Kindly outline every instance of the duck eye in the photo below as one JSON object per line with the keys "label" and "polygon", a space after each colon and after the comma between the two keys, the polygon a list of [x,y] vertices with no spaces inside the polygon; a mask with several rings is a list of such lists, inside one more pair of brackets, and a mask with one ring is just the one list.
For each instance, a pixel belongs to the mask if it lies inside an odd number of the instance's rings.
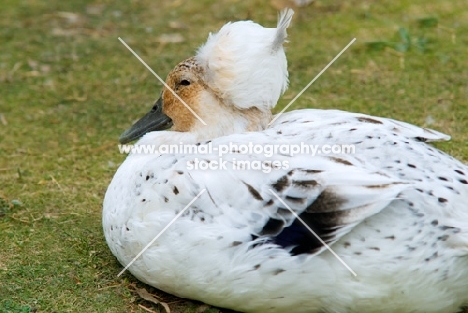
{"label": "duck eye", "polygon": [[185,80],[180,81],[180,83],[179,84],[183,86],[187,86],[191,84],[190,81],[183,79]]}

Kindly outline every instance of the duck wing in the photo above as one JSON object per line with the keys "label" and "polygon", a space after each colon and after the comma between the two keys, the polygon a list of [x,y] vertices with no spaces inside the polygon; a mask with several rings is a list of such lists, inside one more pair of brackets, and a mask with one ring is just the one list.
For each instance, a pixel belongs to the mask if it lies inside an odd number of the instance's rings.
{"label": "duck wing", "polygon": [[[198,171],[191,172],[191,176],[197,183],[200,189],[206,189],[208,201],[203,206],[223,207],[223,212],[232,217],[233,224],[229,223],[225,226],[242,228],[255,240],[274,244],[286,249],[293,255],[305,253],[312,254],[319,253],[325,249],[323,242],[331,245],[366,219],[378,213],[396,199],[401,191],[407,188],[410,184],[363,165],[360,161],[352,158],[320,156],[312,158],[295,158],[287,169],[275,170],[270,172],[238,170],[209,173]],[[250,163],[258,160],[250,159]]]}

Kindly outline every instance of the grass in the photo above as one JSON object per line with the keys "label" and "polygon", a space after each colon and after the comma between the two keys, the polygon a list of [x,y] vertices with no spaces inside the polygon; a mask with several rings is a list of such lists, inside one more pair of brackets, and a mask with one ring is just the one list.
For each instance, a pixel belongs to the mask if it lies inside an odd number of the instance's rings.
{"label": "grass", "polygon": [[[262,0],[176,1],[77,0],[63,1],[3,0],[0,24],[1,51],[0,56],[0,312],[146,312],[143,306],[155,312],[163,312],[162,307],[141,299],[134,291],[134,286],[146,288],[168,302],[173,312],[222,312],[217,309],[166,295],[140,283],[127,273],[121,278],[115,277],[121,268],[106,246],[101,229],[101,205],[106,187],[125,156],[118,153],[117,140],[119,134],[148,109],[161,90],[161,84],[116,40],[120,35],[160,75],[165,76],[176,63],[192,55],[210,31],[215,31],[227,21],[250,19],[274,27],[277,8],[287,2]],[[314,4],[297,10],[287,45],[291,86],[275,110],[280,111],[354,36],[358,41],[331,66],[290,109],[310,107],[329,109],[334,108],[393,118],[436,129],[454,136],[451,142],[436,145],[461,160],[468,160],[468,116],[467,85],[468,7],[465,0],[441,1],[437,0],[367,1],[350,0],[329,2],[316,0]]]}

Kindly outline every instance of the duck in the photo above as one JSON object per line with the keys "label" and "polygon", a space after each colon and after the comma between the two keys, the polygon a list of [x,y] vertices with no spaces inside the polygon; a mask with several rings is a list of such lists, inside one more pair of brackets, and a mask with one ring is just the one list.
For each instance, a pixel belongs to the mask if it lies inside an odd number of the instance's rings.
{"label": "duck", "polygon": [[102,220],[104,236],[113,255],[137,280],[179,297],[197,300],[218,307],[247,313],[380,312],[457,312],[468,303],[468,166],[433,146],[431,142],[450,140],[445,134],[392,119],[336,110],[302,109],[274,115],[270,113],[288,86],[287,61],[284,46],[294,11],[287,9],[280,12],[276,28],[266,28],[252,21],[227,22],[217,33],[211,33],[195,55],[179,63],[168,75],[160,97],[150,111],[119,137],[122,144],[137,141],[109,184],[103,203]]}

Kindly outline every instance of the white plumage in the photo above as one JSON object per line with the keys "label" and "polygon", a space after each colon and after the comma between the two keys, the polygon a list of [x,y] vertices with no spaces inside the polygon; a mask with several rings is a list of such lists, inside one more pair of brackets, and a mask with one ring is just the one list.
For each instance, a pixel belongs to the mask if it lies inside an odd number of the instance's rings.
{"label": "white plumage", "polygon": [[265,28],[251,21],[243,22],[228,23],[215,34],[210,34],[207,41],[198,51],[196,58],[199,65],[206,70],[202,78],[213,90],[220,94],[223,100],[230,105],[234,105],[241,109],[245,109],[253,107],[269,109],[275,106],[282,93],[286,90],[288,83],[287,61],[282,44],[286,38],[286,29],[290,24],[293,14],[293,10],[285,10],[280,15],[277,28]]}
{"label": "white plumage", "polygon": [[[278,29],[266,29],[252,22],[238,22],[226,25],[199,50],[196,57],[178,65],[168,77],[168,84],[201,115],[216,111],[217,122],[202,128],[185,114],[184,108],[166,90],[154,109],[161,122],[148,130],[158,130],[171,119],[175,125],[186,125],[185,131],[150,131],[138,141],[138,145],[195,144],[200,147],[249,144],[264,146],[274,144],[353,145],[355,154],[290,155],[279,152],[270,157],[260,154],[241,153],[234,147],[222,156],[226,169],[196,171],[193,164],[202,161],[212,165],[221,160],[217,154],[130,154],[115,175],[106,193],[103,211],[103,226],[108,246],[124,267],[202,190],[206,190],[169,229],[129,267],[129,271],[140,280],[172,294],[243,312],[261,313],[268,312],[308,313],[317,312],[455,312],[468,302],[468,167],[425,142],[450,139],[446,135],[398,121],[349,112],[326,110],[301,110],[283,114],[269,128],[258,130],[258,122],[272,117],[265,109],[274,105],[287,84],[286,60],[280,43],[284,41],[292,12],[287,10],[281,16]],[[357,274],[356,278],[297,220],[288,207],[298,214]],[[276,160],[280,165],[245,171],[234,167],[239,161],[264,162]],[[135,138],[131,130],[123,135],[123,143]],[[137,135],[143,134],[138,126]],[[202,103],[200,99],[212,99]]]}

